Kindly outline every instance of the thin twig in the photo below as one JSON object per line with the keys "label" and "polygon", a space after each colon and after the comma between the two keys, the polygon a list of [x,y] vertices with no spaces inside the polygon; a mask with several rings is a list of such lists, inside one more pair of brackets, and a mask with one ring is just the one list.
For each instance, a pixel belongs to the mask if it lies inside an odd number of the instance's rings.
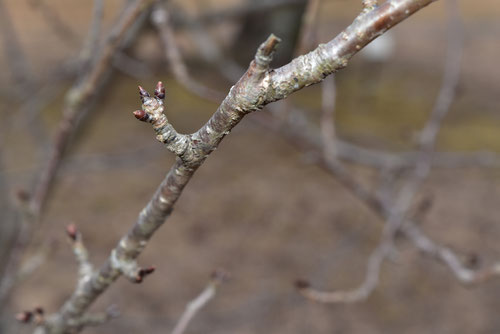
{"label": "thin twig", "polygon": [[210,101],[219,102],[224,98],[224,95],[199,83],[191,78],[184,62],[176,41],[174,33],[171,26],[170,17],[169,13],[163,4],[157,4],[154,8],[152,14],[152,21],[158,31],[161,38],[165,54],[170,67],[179,83],[180,83],[189,91],[193,92],[194,94]]}
{"label": "thin twig", "polygon": [[79,38],[77,34],[71,28],[63,19],[57,11],[56,6],[52,6],[47,4],[44,0],[29,0],[28,4],[32,6],[35,11],[41,14],[46,23],[51,29],[54,35],[60,38],[64,42],[68,44],[74,46],[78,44]]}
{"label": "thin twig", "polygon": [[99,40],[99,36],[100,36],[103,17],[103,10],[104,0],[94,0],[93,5],[92,16],[89,31],[83,48],[80,53],[80,61],[81,71],[85,70],[92,61],[92,58],[98,55]]}
{"label": "thin twig", "polygon": [[229,274],[225,270],[218,269],[212,273],[211,278],[208,284],[202,292],[195,298],[189,302],[186,308],[171,334],[183,334],[191,321],[198,312],[212,299],[213,299],[217,291],[218,286],[228,278]]}
{"label": "thin twig", "polygon": [[[396,233],[401,229],[414,198],[419,188],[430,172],[431,162],[431,154],[434,149],[438,133],[444,118],[448,112],[454,97],[459,78],[462,43],[458,14],[455,7],[451,12],[449,28],[450,33],[443,82],[437,99],[430,116],[419,138],[420,154],[412,173],[395,197],[395,200],[390,203],[383,203],[388,216],[383,232],[380,243],[370,258],[364,283],[357,290],[345,292],[340,291],[328,292],[321,292],[308,287],[300,290],[305,296],[320,302],[352,302],[362,300],[369,296],[379,281],[380,267],[386,258],[391,254]],[[456,266],[450,266],[457,275]],[[453,261],[445,261],[445,262],[452,265]],[[462,282],[464,277],[457,276]]]}
{"label": "thin twig", "polygon": [[65,333],[71,331],[71,320],[80,319],[92,303],[119,277],[126,272],[128,267],[135,262],[154,233],[165,221],[172,211],[183,190],[195,172],[203,163],[210,153],[214,151],[222,140],[242,119],[245,115],[275,101],[282,99],[306,86],[321,82],[328,75],[346,66],[348,59],[364,46],[385,31],[433,1],[392,0],[370,12],[360,14],[348,28],[333,40],[320,46],[315,50],[277,69],[270,69],[273,52],[280,39],[272,35],[260,46],[245,75],[237,82],[209,121],[195,133],[188,135],[181,135],[175,131],[164,114],[163,100],[164,96],[160,84],[156,88],[154,98],[141,88],[140,93],[143,103],[142,110],[135,113],[136,117],[152,123],[158,139],[171,151],[178,156],[176,161],[150,201],[142,211],[133,227],[120,241],[102,267],[82,286],[77,288],[57,313],[53,314],[44,324],[43,329],[46,333]]}
{"label": "thin twig", "polygon": [[335,111],[336,91],[335,79],[333,75],[324,80],[322,84],[322,109],[320,125],[323,148],[324,154],[326,159],[337,159],[336,139],[335,122],[334,117]]}
{"label": "thin twig", "polygon": [[311,47],[317,43],[316,33],[316,29],[318,22],[319,11],[321,0],[308,0],[305,12],[302,17],[302,21],[298,40],[299,42],[296,48],[295,53],[296,56],[303,54],[308,51],[309,51]]}
{"label": "thin twig", "polygon": [[114,54],[118,50],[125,35],[136,19],[146,8],[150,0],[137,0],[130,4],[109,35],[107,41],[94,65],[86,75],[81,79],[77,79],[76,83],[68,93],[66,97],[66,101],[63,112],[63,117],[57,129],[53,147],[49,154],[49,158],[46,166],[43,170],[33,194],[30,207],[35,216],[39,215],[58,169],[63,155],[66,148],[69,143],[69,139],[75,128],[78,118],[90,97],[94,94],[96,89],[107,70]]}

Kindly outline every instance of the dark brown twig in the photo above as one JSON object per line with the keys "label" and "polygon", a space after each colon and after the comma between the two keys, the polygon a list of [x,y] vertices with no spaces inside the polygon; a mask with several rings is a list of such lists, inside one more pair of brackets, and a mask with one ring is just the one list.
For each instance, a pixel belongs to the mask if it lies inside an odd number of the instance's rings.
{"label": "dark brown twig", "polygon": [[176,42],[174,33],[172,27],[171,28],[170,16],[163,4],[156,4],[152,13],[152,21],[158,31],[161,38],[167,60],[176,78],[188,91],[192,91],[194,94],[210,101],[219,102],[225,97],[218,92],[198,83],[198,82],[192,79],[183,61],[182,56]]}
{"label": "dark brown twig", "polygon": [[224,269],[218,269],[214,271],[208,284],[202,292],[195,298],[188,303],[184,312],[180,318],[171,334],[183,334],[191,321],[194,317],[210,300],[214,298],[217,291],[217,289],[220,284],[228,279],[229,275]]}

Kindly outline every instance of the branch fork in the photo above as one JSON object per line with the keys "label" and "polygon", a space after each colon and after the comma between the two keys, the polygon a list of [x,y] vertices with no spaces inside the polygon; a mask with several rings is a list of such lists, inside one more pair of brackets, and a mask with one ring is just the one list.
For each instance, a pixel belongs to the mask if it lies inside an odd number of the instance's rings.
{"label": "branch fork", "polygon": [[135,259],[124,257],[120,258],[117,254],[117,250],[113,250],[111,254],[111,265],[114,269],[119,271],[133,283],[142,283],[144,278],[154,272],[156,268],[152,266],[144,268],[140,267]]}
{"label": "branch fork", "polygon": [[160,80],[156,86],[153,98],[143,87],[139,86],[139,92],[142,102],[142,109],[133,112],[134,116],[138,119],[145,122],[151,123],[157,135],[157,140],[164,144],[170,151],[183,159],[184,154],[188,148],[193,143],[189,135],[187,135],[178,133],[168,121],[167,117],[164,113],[164,107],[165,89],[163,84]]}

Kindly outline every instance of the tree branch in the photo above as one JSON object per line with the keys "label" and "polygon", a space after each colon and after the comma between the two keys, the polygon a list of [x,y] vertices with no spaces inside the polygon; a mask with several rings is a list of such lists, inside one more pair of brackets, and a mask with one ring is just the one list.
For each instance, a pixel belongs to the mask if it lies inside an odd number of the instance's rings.
{"label": "tree branch", "polygon": [[[273,52],[280,39],[272,35],[260,46],[246,73],[232,88],[218,109],[206,124],[196,132],[188,136],[187,144],[180,149],[173,150],[179,157],[147,205],[141,212],[136,222],[129,232],[122,238],[105,263],[82,287],[77,289],[56,314],[46,321],[43,329],[48,333],[66,333],[71,329],[71,322],[81,318],[88,308],[123,272],[123,268],[116,263],[134,261],[141,253],[154,233],[165,221],[171,212],[182,191],[197,169],[222,140],[242,119],[247,114],[261,108],[266,104],[279,100],[304,87],[321,81],[324,77],[345,66],[349,58],[370,41],[391,27],[433,1],[431,0],[392,0],[370,12],[360,14],[346,30],[330,42],[276,70],[269,70]],[[154,118],[153,122],[161,120],[168,124],[163,114],[161,95],[153,98],[141,93],[143,101],[144,114]]]}

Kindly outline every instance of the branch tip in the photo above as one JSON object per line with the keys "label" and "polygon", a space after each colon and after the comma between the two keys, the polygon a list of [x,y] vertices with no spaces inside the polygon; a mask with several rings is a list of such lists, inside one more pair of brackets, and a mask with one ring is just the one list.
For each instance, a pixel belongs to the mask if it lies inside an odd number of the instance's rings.
{"label": "branch tip", "polygon": [[72,241],[76,241],[79,237],[80,232],[78,230],[75,224],[71,223],[73,224],[69,224],[66,228],[66,231],[67,235]]}
{"label": "branch tip", "polygon": [[144,122],[149,122],[151,118],[150,117],[144,110],[137,110],[133,112],[133,113],[136,118],[137,119]]}
{"label": "branch tip", "polygon": [[140,96],[142,97],[140,98],[150,97],[150,95],[143,87],[139,85],[138,87]]}
{"label": "branch tip", "polygon": [[30,311],[22,311],[24,312],[20,312],[15,315],[16,320],[22,323],[29,323],[31,320],[33,316],[33,313]]}
{"label": "branch tip", "polygon": [[29,203],[29,202],[31,199],[31,194],[27,191],[24,189],[18,189],[15,195],[17,199],[20,203]]}
{"label": "branch tip", "polygon": [[302,279],[297,279],[294,283],[295,287],[300,290],[306,289],[310,287],[311,285],[309,281]]}
{"label": "branch tip", "polygon": [[141,268],[139,269],[135,278],[135,282],[138,283],[142,283],[142,282],[144,278],[145,277],[153,273],[156,269],[154,266],[151,266],[147,268]]}
{"label": "branch tip", "polygon": [[165,97],[165,88],[162,82],[160,81],[158,81],[158,82],[155,89],[154,93],[156,97],[160,99],[164,99]]}
{"label": "branch tip", "polygon": [[260,49],[262,53],[262,55],[266,56],[270,56],[275,50],[277,46],[281,41],[281,39],[275,35],[274,34],[270,34],[270,35],[267,39],[260,47]]}
{"label": "branch tip", "polygon": [[221,283],[226,281],[230,279],[231,277],[231,273],[222,268],[217,268],[212,272],[210,276],[212,281],[215,283]]}

